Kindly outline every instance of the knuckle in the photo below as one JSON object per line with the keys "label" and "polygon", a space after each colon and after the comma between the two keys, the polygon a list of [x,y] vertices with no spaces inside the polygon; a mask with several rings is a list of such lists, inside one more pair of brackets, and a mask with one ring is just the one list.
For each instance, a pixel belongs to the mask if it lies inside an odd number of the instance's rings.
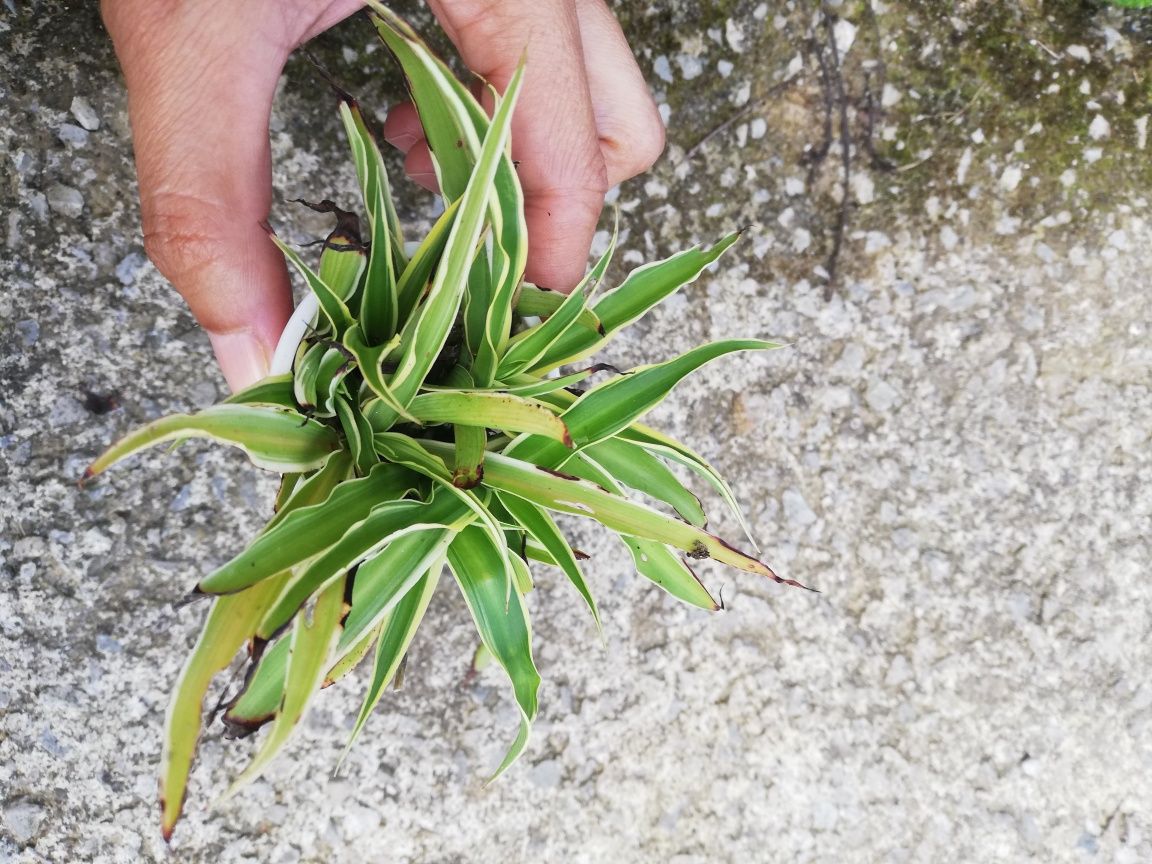
{"label": "knuckle", "polygon": [[647,171],[663,153],[666,141],[664,126],[654,109],[648,117],[633,117],[627,126],[603,138],[604,145],[609,154],[608,159],[614,179],[619,182]]}
{"label": "knuckle", "polygon": [[144,209],[143,228],[143,242],[146,254],[161,273],[179,289],[218,263],[225,254],[226,240],[220,233],[212,214],[205,202],[185,196],[163,195],[155,197]]}

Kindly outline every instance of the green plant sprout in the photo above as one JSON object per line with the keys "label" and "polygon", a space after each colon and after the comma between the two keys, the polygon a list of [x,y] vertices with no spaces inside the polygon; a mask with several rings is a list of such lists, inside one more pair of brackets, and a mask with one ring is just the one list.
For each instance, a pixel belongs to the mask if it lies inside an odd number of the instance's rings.
{"label": "green plant sprout", "polygon": [[[257,753],[228,794],[260,775],[298,727],[314,695],[371,655],[371,678],[349,742],[350,747],[397,672],[446,565],[467,603],[484,648],[509,676],[520,715],[520,729],[494,776],[512,764],[527,745],[541,680],[533,659],[526,593],[534,586],[528,560],[560,568],[599,624],[597,607],[574,550],[554,522],[553,512],[591,518],[619,536],[641,574],[687,604],[714,611],[719,605],[681,557],[708,558],[785,584],[768,566],[708,532],[701,503],[668,466],[676,463],[703,477],[744,523],[727,482],[697,452],[639,421],[686,376],[706,363],[734,352],[773,349],[774,343],[744,338],[707,344],[668,361],[623,372],[584,361],[654,306],[696,278],[738,240],[739,233],[636,269],[614,290],[599,291],[617,238],[569,296],[522,282],[527,248],[522,194],[509,146],[510,121],[525,71],[523,61],[490,116],[407,25],[377,2],[371,2],[373,24],[402,67],[431,148],[445,210],[413,252],[407,253],[378,145],[356,101],[343,95],[339,107],[363,197],[363,221],[342,211],[314,270],[273,234],[273,239],[307,283],[314,316],[281,346],[290,371],[274,375],[206,410],[162,418],[127,435],[92,463],[84,478],[157,443],[203,437],[242,449],[255,465],[283,474],[274,516],[249,547],[199,581],[193,592],[214,598],[201,634],[182,670],[167,713],[161,769],[162,831],[169,839],[181,812],[209,686],[247,645],[248,674],[240,692],[224,707],[223,721],[234,731],[269,727]],[[597,373],[613,373],[583,392],[572,389]],[[664,503],[675,515],[634,499],[635,492]]]}

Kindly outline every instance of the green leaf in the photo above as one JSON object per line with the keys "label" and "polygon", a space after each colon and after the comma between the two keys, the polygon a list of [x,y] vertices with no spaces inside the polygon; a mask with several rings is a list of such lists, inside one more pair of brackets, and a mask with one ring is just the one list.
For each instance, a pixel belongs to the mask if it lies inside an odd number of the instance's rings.
{"label": "green leaf", "polygon": [[602,632],[600,616],[594,599],[581,571],[575,554],[549,514],[543,509],[515,495],[498,493],[499,500],[520,525],[524,527],[549,555],[553,563],[563,571],[583,598],[593,616],[598,632]]}
{"label": "green leaf", "polygon": [[160,799],[163,837],[169,841],[182,809],[190,767],[200,735],[203,701],[212,679],[229,665],[240,648],[253,635],[257,623],[278,588],[272,580],[237,594],[215,600],[196,644],[184,665],[175,686],[165,720],[164,743],[160,773]]}
{"label": "green leaf", "polygon": [[517,433],[527,432],[548,437],[570,446],[571,441],[564,423],[549,407],[541,403],[505,394],[480,391],[435,391],[416,396],[410,404],[410,410],[419,422],[427,424],[448,423],[478,426]]}
{"label": "green leaf", "polygon": [[683,465],[705,479],[722,499],[738,522],[743,532],[756,551],[760,551],[732,490],[721,474],[700,454],[678,441],[644,424],[634,423],[629,427],[619,432],[616,437],[629,442],[638,444],[656,455]]}
{"label": "green leaf", "polygon": [[589,444],[612,436],[659,404],[683,378],[709,361],[729,353],[746,350],[765,350],[780,347],[776,344],[757,340],[726,340],[700,346],[672,360],[649,366],[640,367],[627,374],[598,385],[584,394],[562,415],[575,442],[581,445]]}
{"label": "green leaf", "polygon": [[260,405],[296,410],[297,406],[293,391],[293,376],[289,373],[281,375],[267,376],[254,384],[224,399],[222,404],[237,404]]}
{"label": "green leaf", "polygon": [[505,548],[504,538],[499,525],[481,500],[470,490],[460,489],[453,485],[452,475],[443,459],[427,450],[410,437],[394,433],[379,433],[373,437],[376,448],[383,458],[404,466],[427,477],[467,507],[478,518],[480,526],[489,534],[497,546]]}
{"label": "green leaf", "polygon": [[696,247],[676,254],[665,260],[644,265],[632,272],[621,285],[601,298],[593,308],[603,327],[603,335],[577,330],[570,330],[554,344],[533,370],[542,373],[560,366],[577,362],[603,347],[617,332],[635,321],[652,308],[682,287],[695,281],[703,271],[736,242],[741,233],[737,232],[727,236],[706,251]]}
{"label": "green leaf", "polygon": [[398,324],[397,280],[393,254],[403,251],[403,241],[391,196],[386,169],[375,138],[367,126],[362,113],[354,100],[343,99],[339,108],[353,156],[370,225],[368,263],[363,295],[360,306],[359,324],[370,343],[383,343],[396,331]]}
{"label": "green leaf", "polygon": [[372,20],[380,37],[401,63],[431,151],[440,189],[447,200],[452,202],[463,195],[472,175],[484,130],[477,128],[477,118],[469,109],[469,103],[475,101],[444,64],[436,58],[410,27],[380,2],[368,0]]}
{"label": "green leaf", "polygon": [[381,623],[377,644],[372,675],[359,713],[340,762],[344,759],[362,730],[368,718],[382,697],[385,690],[394,679],[406,654],[438,584],[444,561],[442,557],[403,595]]}
{"label": "green leaf", "polygon": [[[342,537],[309,563],[305,564],[299,576],[291,582],[261,624],[261,635],[274,633],[316,592],[332,580],[377,555],[388,546],[411,534],[454,528],[454,523],[462,519],[460,503],[440,494],[428,503],[413,501],[390,501],[378,504],[366,518],[348,529]],[[357,583],[362,576],[371,580],[373,568],[366,565],[368,573],[357,572]]]}
{"label": "green leaf", "polygon": [[415,252],[400,276],[397,288],[400,323],[406,322],[422,296],[441,258],[460,205],[460,199],[455,199],[441,214]]}
{"label": "green leaf", "polygon": [[436,271],[428,298],[415,313],[410,326],[405,329],[405,341],[396,372],[391,380],[392,389],[401,403],[406,404],[415,396],[444,345],[460,307],[462,294],[466,286],[469,265],[484,223],[483,218],[497,164],[503,156],[510,126],[511,111],[523,79],[523,63],[510,80],[507,92],[495,114],[475,169],[470,179],[444,251],[442,264]]}
{"label": "green leaf", "polygon": [[339,397],[335,402],[336,412],[345,436],[346,446],[353,456],[357,473],[365,477],[378,461],[373,444],[373,430],[354,401]]}
{"label": "green leaf", "polygon": [[459,532],[448,551],[448,562],[471,613],[483,643],[510,678],[521,714],[520,731],[489,783],[498,776],[519,757],[527,743],[538,706],[537,700],[540,678],[532,659],[530,626],[527,610],[519,591],[507,592],[506,587],[512,576],[507,558],[491,541],[488,535],[473,525]]}
{"label": "green leaf", "polygon": [[253,667],[249,667],[249,673],[240,692],[226,707],[222,721],[234,737],[243,737],[255,731],[273,719],[283,697],[287,665],[291,644],[291,637],[285,636],[274,643],[261,654]]}
{"label": "green leaf", "polygon": [[[352,213],[340,210],[329,202],[324,202],[338,217],[337,227],[325,238],[317,274],[320,280],[331,289],[333,293],[347,304],[351,302],[360,284],[361,278],[368,265],[368,258],[359,235],[358,217]],[[329,212],[327,207],[321,212]]]}
{"label": "green leaf", "polygon": [[352,320],[352,316],[344,300],[307,265],[296,251],[285,244],[275,233],[269,232],[270,238],[301,275],[319,301],[320,309],[334,334],[339,337],[350,324]]}
{"label": "green leaf", "polygon": [[438,573],[448,546],[459,530],[474,517],[461,508],[462,515],[448,528],[432,528],[411,533],[397,539],[376,556],[363,564],[357,572],[352,607],[345,624],[345,633],[337,649],[338,653],[351,646],[353,641],[379,624],[422,576],[434,569]]}
{"label": "green leaf", "polygon": [[[516,296],[514,306],[516,313],[522,317],[535,317],[546,318],[554,314],[568,299],[572,295],[526,283],[522,283]],[[591,308],[585,308],[576,319],[576,324],[594,333],[602,333],[601,323]]]}
{"label": "green leaf", "polygon": [[391,412],[409,422],[419,422],[400,402],[384,378],[381,365],[384,358],[400,344],[399,335],[381,346],[369,347],[359,326],[353,326],[346,331],[343,340],[344,347],[351,352],[355,358],[365,382],[372,391]]}
{"label": "green leaf", "polygon": [[350,529],[366,518],[382,502],[400,500],[412,487],[412,478],[408,471],[397,465],[379,464],[366,477],[349,480],[339,484],[322,503],[296,509],[260,536],[245,550],[201,581],[198,587],[204,593],[218,594],[234,592],[306,561],[338,542]]}
{"label": "green leaf", "polygon": [[191,438],[206,438],[243,450],[256,466],[281,473],[309,471],[320,467],[329,454],[338,447],[338,438],[333,430],[298,413],[260,406],[224,404],[203,409],[195,414],[175,414],[152,422],[127,434],[95,460],[85,472],[83,481],[87,481],[122,459],[163,442]]}
{"label": "green leaf", "polygon": [[455,447],[455,460],[452,473],[452,484],[462,489],[469,489],[479,485],[483,476],[483,460],[486,450],[487,436],[485,427],[459,424],[455,424],[453,428]]}
{"label": "green leaf", "polygon": [[323,502],[337,485],[353,476],[353,465],[350,454],[344,450],[338,450],[330,454],[322,467],[318,470],[306,476],[298,475],[286,475],[300,477],[290,490],[282,488],[274,514],[261,533],[267,532],[293,511]]}
{"label": "green leaf", "polygon": [[[580,383],[592,375],[602,371],[620,372],[608,364],[595,364],[587,368],[565,375],[552,378],[539,379],[531,375],[518,375],[511,378],[504,386],[504,392],[526,398],[541,397]],[[570,402],[565,402],[563,408],[575,401],[574,397]]]}
{"label": "green leaf", "polygon": [[[499,454],[489,452],[485,461],[485,485],[520,497],[554,511],[592,517],[618,533],[657,541],[682,550],[696,557],[708,557],[745,571],[755,573],[786,584],[799,584],[780,578],[764,563],[735,549],[720,539],[700,529],[638,503],[616,496],[593,484]],[[452,446],[440,442],[422,441],[422,445],[433,453],[447,453]]]}
{"label": "green leaf", "polygon": [[501,358],[496,376],[502,379],[535,365],[563,335],[578,324],[581,314],[586,311],[588,299],[598,286],[612,259],[618,236],[618,215],[609,246],[597,263],[559,307],[541,323],[518,334],[512,339],[507,350]]}
{"label": "green leaf", "polygon": [[637,571],[675,597],[690,604],[709,611],[717,611],[720,607],[693,571],[680,558],[659,542],[630,536],[622,536],[621,540],[632,554]]}
{"label": "green leaf", "polygon": [[629,487],[671,505],[686,522],[702,528],[706,527],[707,518],[697,497],[683,485],[661,460],[638,445],[618,438],[610,438],[584,449],[583,455],[595,461],[620,482]]}
{"label": "green leaf", "polygon": [[284,694],[271,729],[254,759],[232,785],[225,797],[230,797],[261,774],[297,728],[314,694],[322,683],[332,649],[339,634],[343,613],[345,585],[343,579],[332,583],[318,598],[312,610],[303,609],[298,613],[292,632],[285,683]]}

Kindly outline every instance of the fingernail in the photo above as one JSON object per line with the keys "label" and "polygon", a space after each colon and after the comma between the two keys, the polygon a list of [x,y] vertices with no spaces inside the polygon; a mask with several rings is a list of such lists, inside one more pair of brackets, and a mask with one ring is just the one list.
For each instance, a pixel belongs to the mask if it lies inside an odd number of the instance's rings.
{"label": "fingernail", "polygon": [[267,375],[270,361],[264,346],[247,330],[219,334],[209,333],[209,337],[217,359],[231,390],[236,392],[258,381]]}
{"label": "fingernail", "polygon": [[418,136],[413,133],[401,133],[391,136],[385,136],[385,140],[393,146],[405,154],[407,154],[418,140]]}

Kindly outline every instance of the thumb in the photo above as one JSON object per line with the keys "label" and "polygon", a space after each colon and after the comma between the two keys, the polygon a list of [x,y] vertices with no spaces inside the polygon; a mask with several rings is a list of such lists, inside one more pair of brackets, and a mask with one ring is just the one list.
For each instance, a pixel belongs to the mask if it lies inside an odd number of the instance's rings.
{"label": "thumb", "polygon": [[267,219],[271,198],[271,170],[268,123],[276,82],[290,47],[253,37],[261,22],[242,22],[251,4],[238,4],[228,9],[204,9],[202,4],[156,4],[148,0],[107,0],[103,12],[126,78],[139,182],[145,249],[162,274],[173,283],[209,336],[229,386],[237,390],[265,376],[279,333],[291,312],[291,294],[284,260],[260,224]]}
{"label": "thumb", "polygon": [[503,92],[525,48],[530,62],[512,125],[512,146],[524,192],[529,244],[527,279],[550,288],[569,291],[584,275],[589,249],[608,186],[607,168],[600,147],[586,72],[575,0],[429,0],[429,4],[452,41],[457,45],[466,66]]}

